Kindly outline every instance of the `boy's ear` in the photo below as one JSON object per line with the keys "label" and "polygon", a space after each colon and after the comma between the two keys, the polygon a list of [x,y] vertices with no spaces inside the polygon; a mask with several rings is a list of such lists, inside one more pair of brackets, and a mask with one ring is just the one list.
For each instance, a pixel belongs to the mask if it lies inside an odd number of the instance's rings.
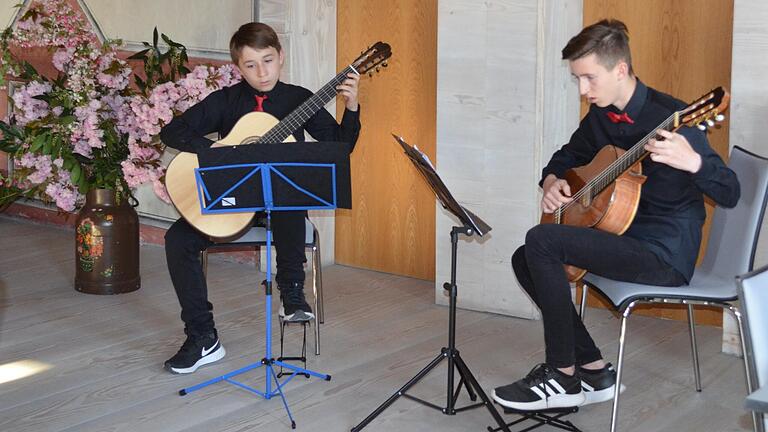
{"label": "boy's ear", "polygon": [[629,75],[629,67],[625,60],[620,60],[617,64],[618,71],[621,77],[626,79]]}

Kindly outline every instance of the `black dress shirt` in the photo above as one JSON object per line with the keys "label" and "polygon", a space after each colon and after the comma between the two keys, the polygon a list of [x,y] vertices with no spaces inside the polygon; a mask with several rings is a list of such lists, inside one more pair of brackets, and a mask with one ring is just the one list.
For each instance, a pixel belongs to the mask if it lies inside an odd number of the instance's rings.
{"label": "black dress shirt", "polygon": [[[643,185],[637,214],[625,235],[645,242],[650,250],[681,273],[689,281],[692,276],[701,240],[701,229],[706,216],[703,195],[707,195],[718,204],[729,208],[735,206],[740,196],[740,188],[736,174],[726,166],[718,154],[710,147],[705,133],[695,128],[684,127],[676,131],[686,137],[695,151],[701,155],[702,163],[700,170],[694,174],[673,168],[667,165],[655,162],[648,157],[642,160],[642,173],[648,177]],[[607,111],[618,112],[615,106],[600,108],[593,104],[568,143],[555,153],[547,166],[542,170],[542,181],[551,173],[561,179],[567,169],[588,164],[601,148],[609,144],[625,149],[629,149],[659,127],[673,112],[683,108],[688,104],[648,87],[638,80],[636,89],[624,110],[635,123],[613,123],[607,116]]]}
{"label": "black dress shirt", "polygon": [[[164,144],[182,151],[195,153],[199,150],[210,147],[214,142],[204,136],[217,132],[220,138],[226,136],[242,116],[253,111],[256,105],[255,95],[266,95],[267,99],[263,101],[263,111],[281,120],[311,96],[312,92],[302,87],[278,81],[274,88],[268,92],[258,92],[244,80],[238,84],[215,91],[180,115],[175,118],[161,130],[160,137]],[[359,111],[345,111],[340,125],[325,108],[321,108],[306,123],[303,128],[294,131],[293,135],[297,141],[305,141],[305,130],[318,141],[333,141],[349,143],[352,151],[358,138],[360,129]]]}

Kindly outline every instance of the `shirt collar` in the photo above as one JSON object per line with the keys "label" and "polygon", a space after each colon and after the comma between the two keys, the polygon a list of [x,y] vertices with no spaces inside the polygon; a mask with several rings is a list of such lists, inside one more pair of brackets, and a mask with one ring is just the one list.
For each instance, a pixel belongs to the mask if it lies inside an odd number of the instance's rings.
{"label": "shirt collar", "polygon": [[266,95],[270,99],[276,99],[285,90],[286,86],[282,81],[278,81],[271,91],[263,92],[257,90],[251,86],[246,82],[246,85],[252,95],[257,95],[261,96]]}
{"label": "shirt collar", "polygon": [[[648,90],[646,85],[641,82],[638,77],[636,80],[636,87],[630,99],[625,107],[624,111],[630,118],[634,119],[638,118],[646,99]],[[612,105],[607,108],[610,111],[619,113],[622,112]]]}

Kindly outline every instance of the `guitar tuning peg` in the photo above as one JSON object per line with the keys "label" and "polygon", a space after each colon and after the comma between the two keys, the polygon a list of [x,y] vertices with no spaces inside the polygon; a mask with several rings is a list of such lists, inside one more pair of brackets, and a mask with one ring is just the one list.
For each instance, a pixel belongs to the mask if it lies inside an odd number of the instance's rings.
{"label": "guitar tuning peg", "polygon": [[715,123],[713,120],[709,119],[707,120],[706,121],[707,126],[712,127],[716,124]]}
{"label": "guitar tuning peg", "polygon": [[388,68],[388,62],[386,61],[385,60],[382,64],[382,66],[386,68],[387,66]]}
{"label": "guitar tuning peg", "polygon": [[373,71],[369,71],[368,74],[369,77],[372,77],[373,75]]}
{"label": "guitar tuning peg", "polygon": [[719,114],[715,116],[715,120],[718,121],[722,121],[726,118],[725,117],[723,114]]}
{"label": "guitar tuning peg", "polygon": [[701,123],[699,124],[697,124],[697,128],[703,131],[706,131],[707,127],[705,124]]}
{"label": "guitar tuning peg", "polygon": [[380,72],[380,68],[378,65],[375,69],[377,73]]}

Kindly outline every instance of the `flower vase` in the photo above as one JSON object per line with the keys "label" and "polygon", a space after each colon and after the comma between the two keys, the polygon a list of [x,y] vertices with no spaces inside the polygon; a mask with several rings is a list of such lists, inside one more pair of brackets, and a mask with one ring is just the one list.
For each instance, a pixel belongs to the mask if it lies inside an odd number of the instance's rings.
{"label": "flower vase", "polygon": [[117,294],[131,292],[140,288],[139,260],[139,229],[138,216],[133,207],[129,205],[126,199],[117,200],[115,191],[103,189],[95,189],[87,192],[85,206],[79,211],[75,226],[76,242],[75,249],[76,259],[75,290],[92,294]]}

